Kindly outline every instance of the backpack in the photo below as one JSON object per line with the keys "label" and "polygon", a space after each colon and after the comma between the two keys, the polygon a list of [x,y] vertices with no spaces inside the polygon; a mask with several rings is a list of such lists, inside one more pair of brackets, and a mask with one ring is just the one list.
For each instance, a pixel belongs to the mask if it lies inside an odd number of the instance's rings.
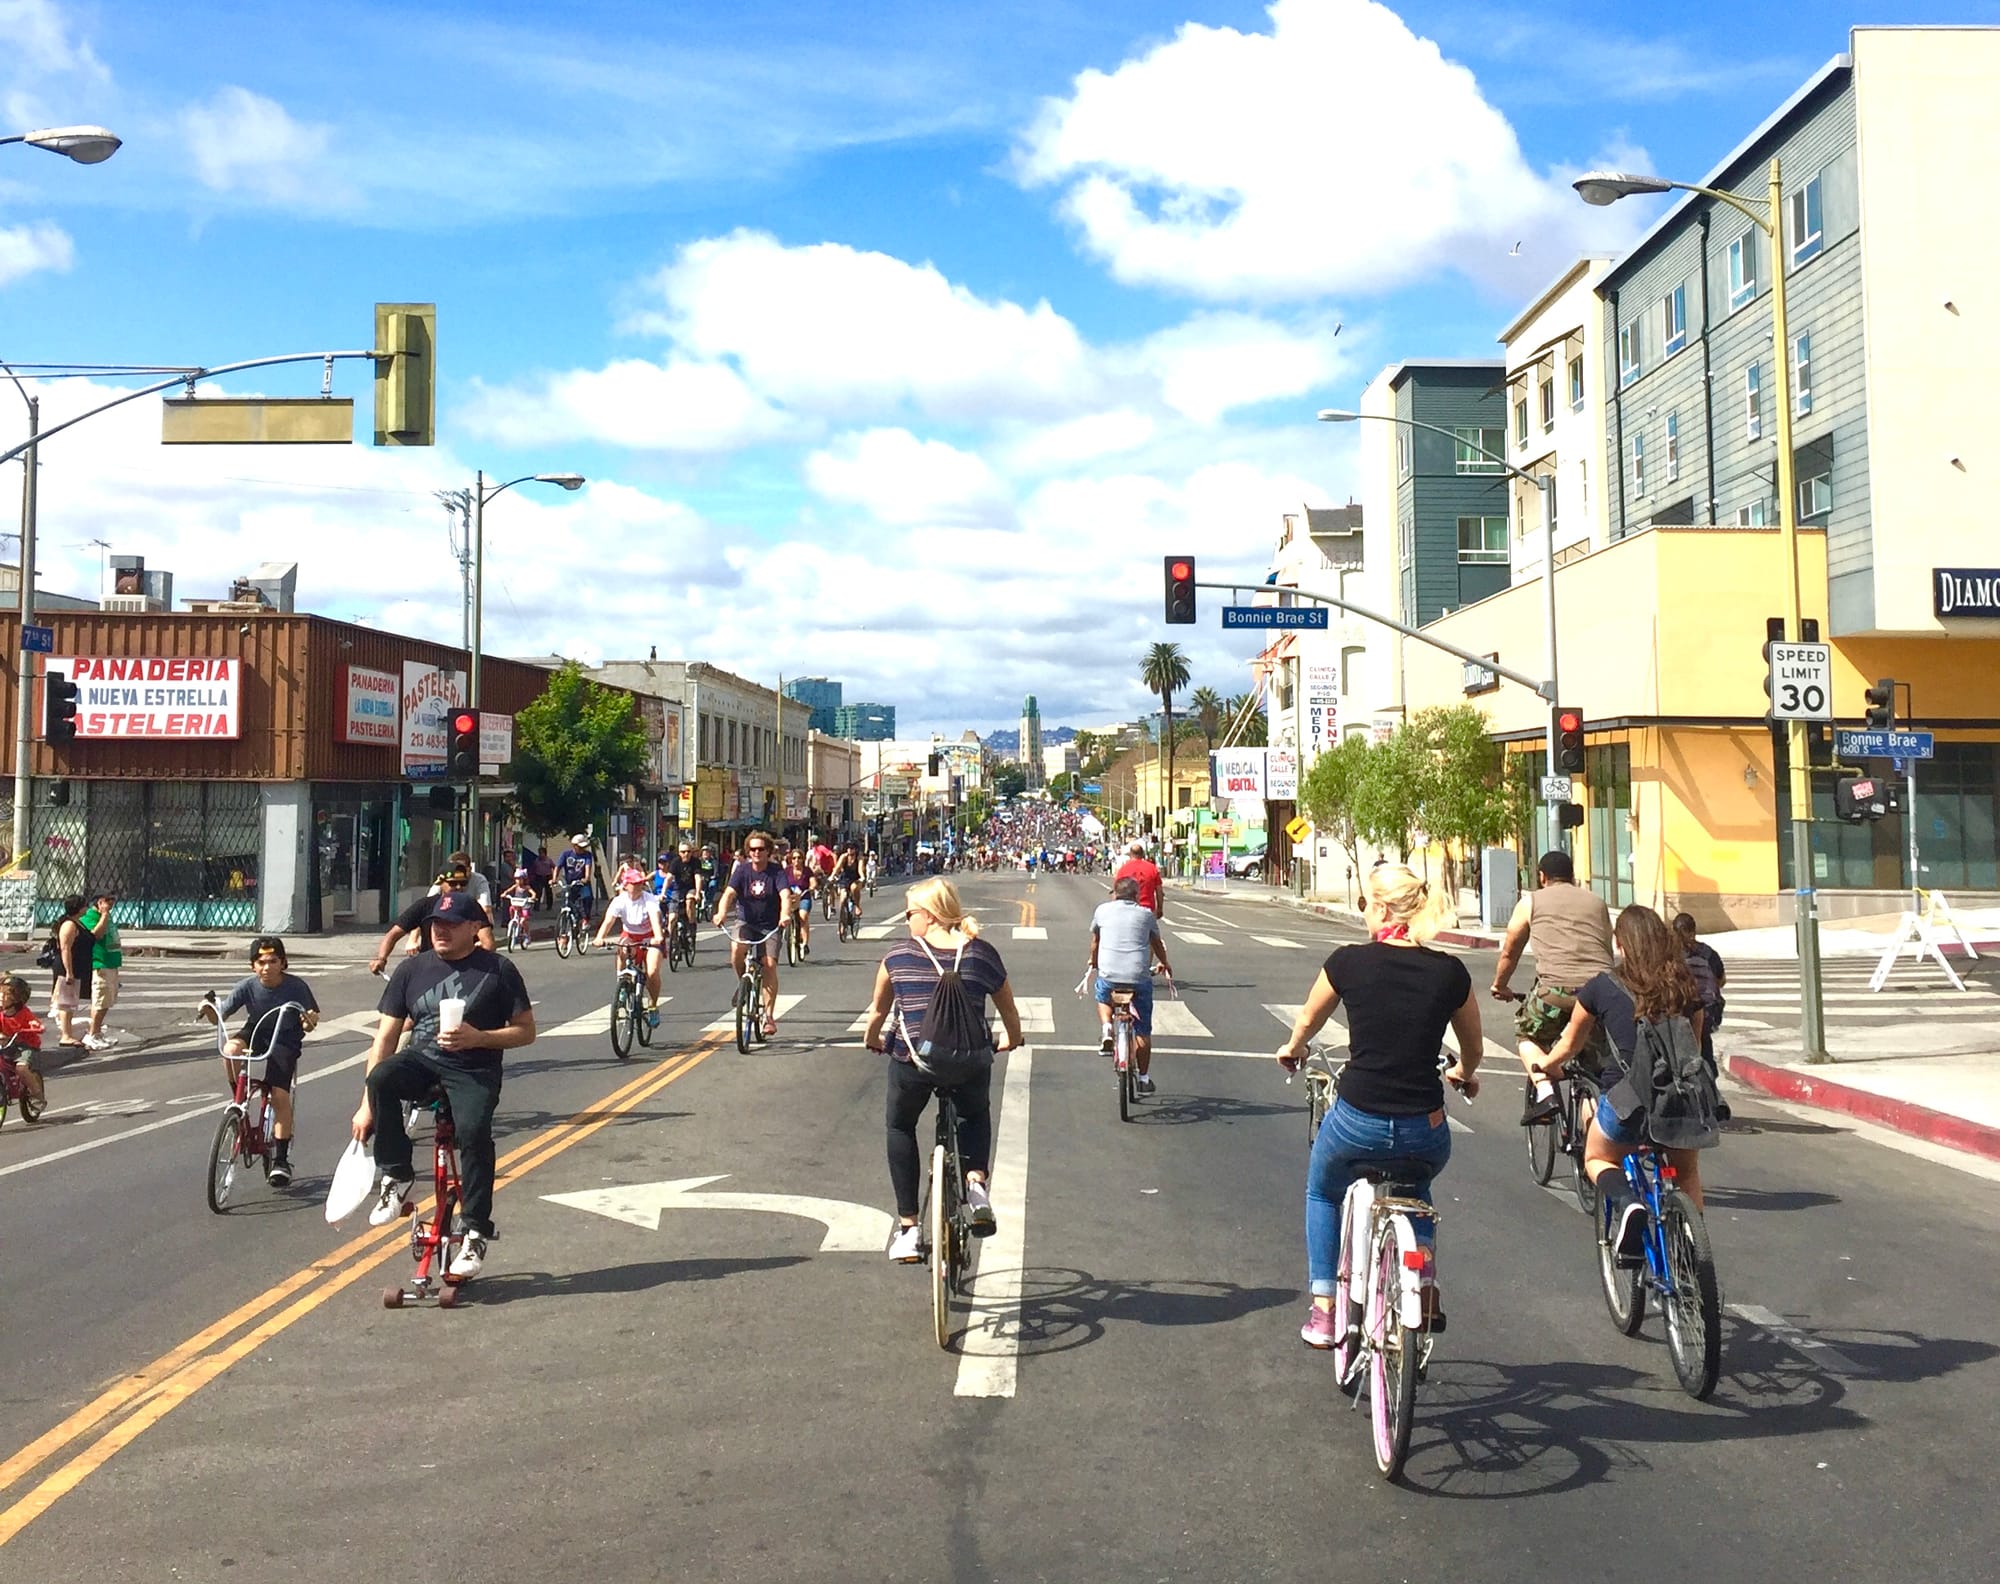
{"label": "backpack", "polygon": [[1679,1016],[1655,1020],[1635,1017],[1636,1039],[1627,1075],[1611,1096],[1615,1111],[1621,1098],[1617,1091],[1627,1088],[1643,1113],[1646,1134],[1652,1143],[1664,1148],[1703,1149],[1719,1142],[1716,1084],[1702,1060],[1689,1018]]}
{"label": "backpack", "polygon": [[910,1043],[913,1065],[935,1085],[950,1087],[979,1080],[989,1072],[995,1052],[991,1031],[959,974],[965,947],[961,945],[950,966],[943,965],[920,937],[916,942],[940,974],[925,1012],[919,1037]]}
{"label": "backpack", "polygon": [[1685,955],[1685,964],[1694,982],[1699,1000],[1706,1014],[1707,1026],[1711,1029],[1719,1022],[1721,993],[1713,968],[1704,953],[1691,951]]}

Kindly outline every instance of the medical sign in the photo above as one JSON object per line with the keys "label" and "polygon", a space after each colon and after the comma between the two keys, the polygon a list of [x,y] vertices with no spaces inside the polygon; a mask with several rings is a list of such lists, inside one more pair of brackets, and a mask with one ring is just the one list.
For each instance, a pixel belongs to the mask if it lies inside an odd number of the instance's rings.
{"label": "medical sign", "polygon": [[1263,747],[1213,750],[1211,754],[1213,791],[1223,798],[1246,797],[1262,798],[1265,794],[1266,751]]}
{"label": "medical sign", "polygon": [[466,702],[464,673],[414,660],[403,663],[400,704],[401,734],[401,774],[413,781],[442,781],[446,778],[450,734],[449,715]]}
{"label": "medical sign", "polygon": [[1286,747],[1269,747],[1266,751],[1265,795],[1274,800],[1287,801],[1297,798],[1298,764],[1296,750]]}
{"label": "medical sign", "polygon": [[398,744],[399,679],[391,673],[358,666],[347,666],[345,670],[342,710],[335,723],[335,741],[349,744],[367,744],[394,747]]}
{"label": "medical sign", "polygon": [[237,738],[240,734],[241,662],[234,658],[121,658],[66,656],[45,661],[47,675],[67,675],[77,686],[75,726],[78,739],[142,738],[146,739]]}
{"label": "medical sign", "polygon": [[1338,745],[1339,666],[1330,662],[1307,662],[1303,668],[1303,678],[1308,762]]}

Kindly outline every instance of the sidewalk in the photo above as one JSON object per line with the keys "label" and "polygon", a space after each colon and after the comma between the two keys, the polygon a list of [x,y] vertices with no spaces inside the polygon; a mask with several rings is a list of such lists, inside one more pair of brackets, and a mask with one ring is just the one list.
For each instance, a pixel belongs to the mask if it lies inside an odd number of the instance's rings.
{"label": "sidewalk", "polygon": [[[249,943],[257,936],[255,931],[174,931],[120,927],[121,948],[128,958],[166,957],[199,958],[244,962],[247,970]],[[381,927],[284,936],[287,958],[293,962],[368,961],[385,928]],[[25,942],[0,942],[0,967],[11,967],[20,973],[41,949],[41,939]],[[26,975],[37,982],[43,973],[37,968]]]}

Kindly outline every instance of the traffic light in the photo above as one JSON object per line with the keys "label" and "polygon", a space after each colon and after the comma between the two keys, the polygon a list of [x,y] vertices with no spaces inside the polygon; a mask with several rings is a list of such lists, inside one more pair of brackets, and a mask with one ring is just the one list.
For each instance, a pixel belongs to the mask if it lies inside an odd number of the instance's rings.
{"label": "traffic light", "polygon": [[434,444],[436,305],[421,303],[379,303],[375,305],[375,352],[383,354],[375,363],[374,442],[380,446],[429,446]]}
{"label": "traffic light", "polygon": [[1195,563],[1193,557],[1168,555],[1164,559],[1165,589],[1165,621],[1169,624],[1195,624],[1196,617]]}
{"label": "traffic light", "polygon": [[1578,709],[1558,706],[1552,711],[1556,748],[1556,760],[1552,773],[1572,776],[1581,775],[1585,770],[1584,725],[1582,713]]}
{"label": "traffic light", "polygon": [[940,775],[942,758],[941,754],[937,752],[931,752],[928,757],[928,773],[932,778]]}
{"label": "traffic light", "polygon": [[1895,696],[1896,684],[1893,679],[1882,678],[1865,691],[1866,711],[1866,726],[1872,730],[1892,731],[1895,724]]}
{"label": "traffic light", "polygon": [[[1772,691],[1771,670],[1772,651],[1774,646],[1786,641],[1786,621],[1782,616],[1766,617],[1766,638],[1761,650],[1764,666],[1763,688],[1769,700]],[[1764,720],[1776,730],[1782,729],[1782,723],[1776,721],[1768,702]]]}
{"label": "traffic light", "polygon": [[481,728],[479,711],[470,709],[457,709],[448,718],[451,737],[449,760],[450,776],[455,780],[475,780],[479,773]]}
{"label": "traffic light", "polygon": [[447,815],[455,811],[458,806],[458,790],[448,785],[431,785],[426,790],[427,805],[432,813]]}
{"label": "traffic light", "polygon": [[1574,802],[1567,802],[1557,806],[1557,824],[1559,829],[1568,829],[1580,827],[1584,822],[1585,811],[1581,804]]}
{"label": "traffic light", "polygon": [[1891,783],[1882,777],[1862,778],[1845,778],[1837,781],[1834,790],[1835,813],[1841,820],[1851,823],[1879,820],[1900,802],[1892,794]]}
{"label": "traffic light", "polygon": [[68,743],[77,737],[76,717],[77,713],[78,685],[65,673],[51,672],[46,675],[44,684],[45,700],[44,739],[52,743]]}

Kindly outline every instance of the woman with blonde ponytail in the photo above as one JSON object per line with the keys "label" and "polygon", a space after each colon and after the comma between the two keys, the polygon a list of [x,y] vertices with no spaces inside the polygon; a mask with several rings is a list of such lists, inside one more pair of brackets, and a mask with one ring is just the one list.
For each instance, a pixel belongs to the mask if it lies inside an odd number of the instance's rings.
{"label": "woman with blonde ponytail", "polygon": [[[1451,1155],[1442,1082],[1447,1081],[1475,1096],[1484,1035],[1469,973],[1460,959],[1426,946],[1453,916],[1449,900],[1404,865],[1381,864],[1370,873],[1364,887],[1369,942],[1337,948],[1327,959],[1277,1059],[1289,1071],[1297,1071],[1314,1036],[1342,1003],[1347,1009],[1349,1051],[1333,1104],[1315,1137],[1308,1170],[1305,1217],[1311,1306],[1300,1336],[1310,1348],[1331,1349],[1338,1340],[1334,1314],[1343,1196],[1364,1166],[1386,1160],[1419,1161],[1440,1172]],[[1426,1262],[1426,1324],[1432,1331],[1443,1331],[1445,1316]],[[1440,1078],[1438,1059],[1447,1027],[1456,1038],[1459,1059]],[[1434,1223],[1423,1219],[1416,1228],[1426,1246],[1434,1236]]]}

